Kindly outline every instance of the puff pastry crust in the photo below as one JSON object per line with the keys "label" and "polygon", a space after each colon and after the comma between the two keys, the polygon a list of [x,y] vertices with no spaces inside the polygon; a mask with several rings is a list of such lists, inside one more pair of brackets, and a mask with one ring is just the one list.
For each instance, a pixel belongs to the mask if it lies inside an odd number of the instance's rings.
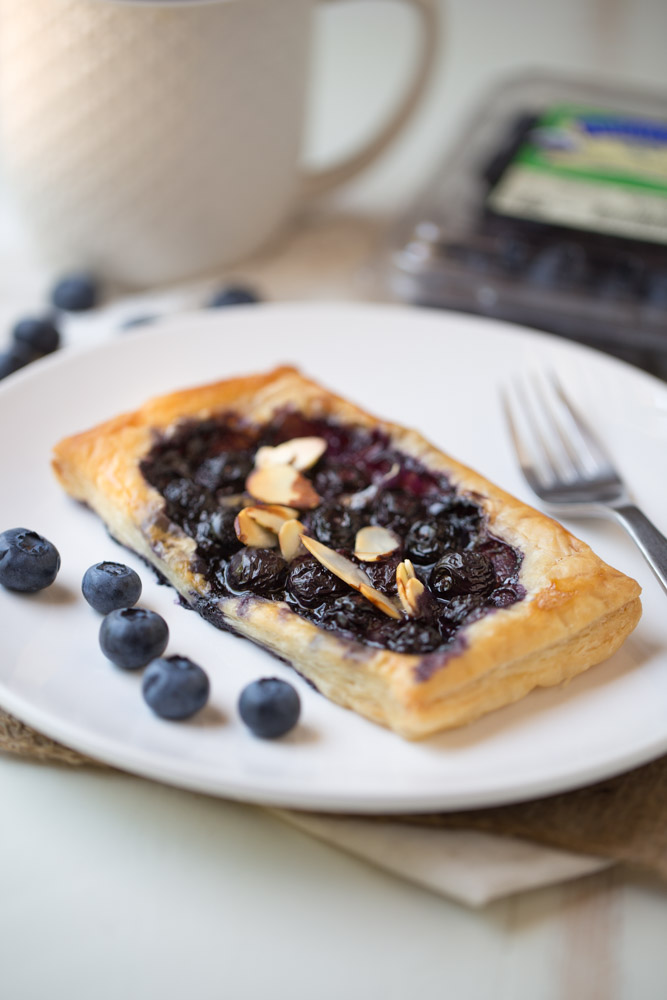
{"label": "puff pastry crust", "polygon": [[328,632],[290,610],[286,603],[258,597],[224,597],[219,602],[220,613],[230,628],[286,659],[330,699],[412,740],[465,723],[521,698],[536,687],[560,684],[613,654],[636,625],[641,613],[639,584],[608,565],[557,522],[522,503],[432,445],[418,432],[378,419],[309,380],[289,366],[263,374],[236,378],[166,395],[92,429],[61,441],[55,448],[52,468],[67,493],[95,510],[117,540],[144,558],[165,576],[186,601],[196,606],[210,591],[195,554],[196,542],[164,517],[164,499],[145,479],[139,467],[157,438],[185,420],[203,420],[230,410],[259,425],[269,423],[273,415],[289,406],[310,418],[382,430],[396,449],[419,460],[427,469],[445,473],[459,492],[473,494],[485,513],[490,532],[524,552],[520,578],[526,597],[508,608],[497,610],[464,627],[461,649],[417,655],[372,648]]}

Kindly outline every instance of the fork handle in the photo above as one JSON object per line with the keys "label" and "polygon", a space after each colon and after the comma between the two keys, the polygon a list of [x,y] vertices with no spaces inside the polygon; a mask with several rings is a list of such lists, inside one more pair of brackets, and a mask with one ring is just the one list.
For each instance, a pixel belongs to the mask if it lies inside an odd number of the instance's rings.
{"label": "fork handle", "polygon": [[637,507],[631,504],[621,504],[611,506],[611,510],[636,543],[665,591],[667,592],[667,539]]}

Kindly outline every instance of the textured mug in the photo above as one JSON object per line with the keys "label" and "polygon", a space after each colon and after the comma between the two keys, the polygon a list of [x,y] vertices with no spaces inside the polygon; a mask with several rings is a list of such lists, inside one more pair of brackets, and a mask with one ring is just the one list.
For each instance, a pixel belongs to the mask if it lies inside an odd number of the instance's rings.
{"label": "textured mug", "polygon": [[111,280],[135,286],[158,284],[223,267],[255,251],[285,222],[302,198],[334,188],[371,162],[401,129],[419,100],[433,62],[436,27],[434,0],[404,0],[420,15],[422,50],[414,77],[392,119],[364,149],[342,163],[319,172],[304,173],[300,162],[315,0],[0,0],[0,137],[5,179],[39,251],[55,268],[86,267]]}

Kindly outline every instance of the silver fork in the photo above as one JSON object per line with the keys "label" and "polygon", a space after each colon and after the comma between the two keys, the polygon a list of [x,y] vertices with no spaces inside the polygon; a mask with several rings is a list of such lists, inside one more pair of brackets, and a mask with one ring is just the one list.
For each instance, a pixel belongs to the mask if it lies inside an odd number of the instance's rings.
{"label": "silver fork", "polygon": [[514,384],[513,389],[501,393],[508,425],[521,470],[534,493],[555,513],[594,516],[612,516],[626,529],[638,546],[663,588],[667,593],[667,539],[633,502],[626,486],[602,444],[567,396],[555,376],[551,375]]}

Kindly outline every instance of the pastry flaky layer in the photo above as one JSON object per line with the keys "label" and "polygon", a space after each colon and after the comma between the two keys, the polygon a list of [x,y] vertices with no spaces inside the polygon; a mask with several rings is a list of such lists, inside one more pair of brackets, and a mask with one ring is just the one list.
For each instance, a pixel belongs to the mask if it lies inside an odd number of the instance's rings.
{"label": "pastry flaky layer", "polygon": [[523,552],[520,578],[526,597],[508,608],[495,610],[462,629],[462,640],[453,649],[416,656],[368,647],[325,631],[290,610],[284,602],[256,597],[221,597],[218,608],[229,627],[285,658],[331,700],[412,739],[464,724],[524,696],[535,687],[560,684],[613,654],[636,625],[641,613],[639,584],[608,565],[558,523],[521,502],[433,446],[416,431],[379,420],[286,366],[265,374],[231,379],[155,398],[133,413],[121,415],[99,426],[61,441],[54,450],[53,469],[64,490],[96,511],[116,539],[152,563],[194,607],[211,597],[194,541],[164,516],[164,498],[146,482],[139,466],[158,438],[183,421],[204,419],[230,411],[259,426],[287,407],[309,417],[383,431],[393,446],[435,472],[444,472],[460,493],[473,495],[487,516],[489,532]]}

